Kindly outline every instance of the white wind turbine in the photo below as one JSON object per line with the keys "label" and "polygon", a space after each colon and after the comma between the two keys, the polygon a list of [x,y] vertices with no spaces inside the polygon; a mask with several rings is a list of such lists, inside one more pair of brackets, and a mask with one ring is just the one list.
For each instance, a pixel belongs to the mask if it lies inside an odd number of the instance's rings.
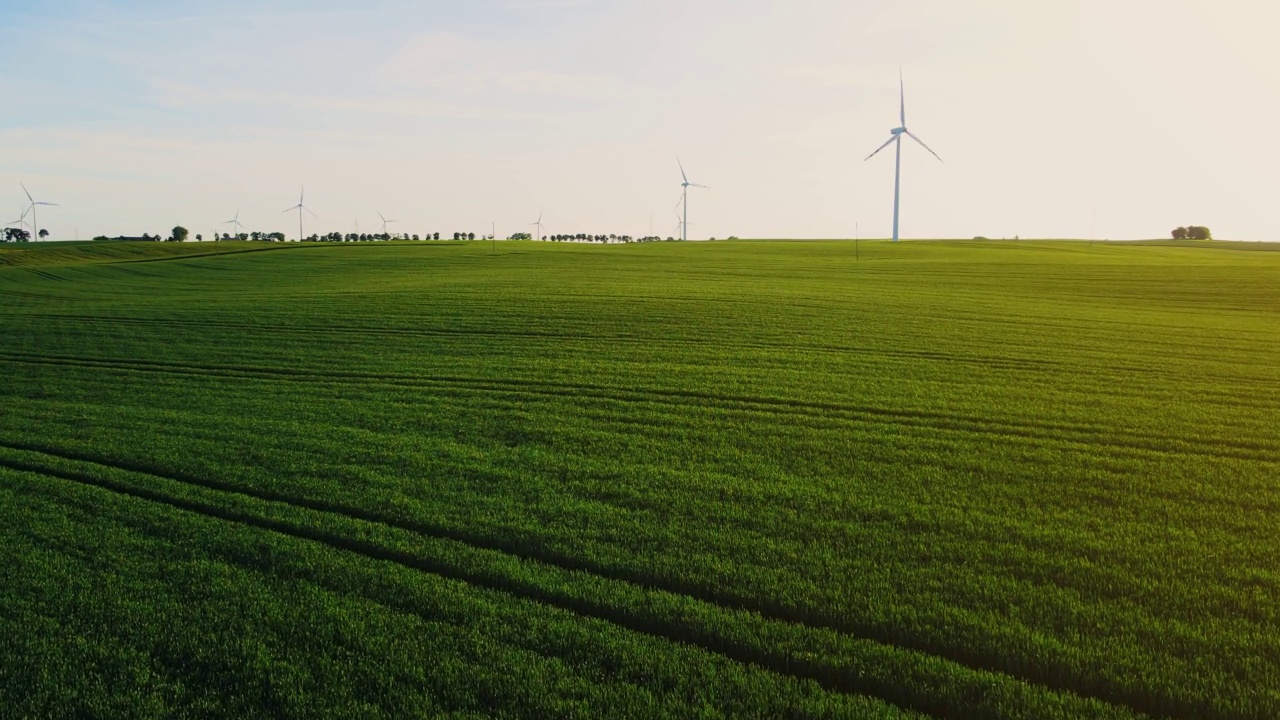
{"label": "white wind turbine", "polygon": [[688,188],[693,187],[705,189],[710,189],[706,186],[689,182],[688,178],[679,159],[677,158],[678,165],[680,168],[683,180],[682,185],[682,194],[683,218],[681,222],[682,228],[682,240],[687,241],[687,229],[688,225],[687,214],[687,200]]}
{"label": "white wind turbine", "polygon": [[542,221],[543,214],[540,210],[539,219],[534,223],[529,224],[537,228],[537,239],[540,241],[542,238],[542,232],[544,228]]}
{"label": "white wind turbine", "polygon": [[305,188],[303,186],[300,191],[299,203],[295,206],[286,209],[281,213],[286,213],[297,209],[299,216],[299,241],[303,241],[303,211],[310,213],[314,218],[318,219],[314,212],[305,206],[303,201]]}
{"label": "white wind turbine", "polygon": [[39,201],[35,201],[28,190],[26,189],[24,184],[20,184],[30,203],[29,211],[32,217],[32,241],[38,240],[39,236],[39,230],[36,212],[36,206],[58,206],[57,203]]}
{"label": "white wind turbine", "polygon": [[942,159],[918,137],[909,131],[906,126],[905,113],[905,98],[904,85],[900,71],[900,126],[891,130],[891,138],[863,161],[869,160],[891,144],[896,144],[893,225],[893,241],[897,242],[899,238],[900,178],[901,180],[901,140],[903,135],[909,136],[932,154],[942,163]]}
{"label": "white wind turbine", "polygon": [[234,239],[239,239],[240,231],[242,224],[238,220],[240,210],[238,209],[233,219],[226,221],[221,224],[225,225],[229,224],[233,225],[234,235]]}
{"label": "white wind turbine", "polygon": [[378,214],[382,221],[382,233],[384,237],[388,237],[387,228],[389,224],[398,222],[398,220],[391,219],[391,220],[388,219],[379,212],[376,214]]}
{"label": "white wind turbine", "polygon": [[15,227],[19,230],[28,225],[25,219],[29,211],[29,208],[25,208],[20,205],[20,216],[18,219],[7,224],[6,227]]}

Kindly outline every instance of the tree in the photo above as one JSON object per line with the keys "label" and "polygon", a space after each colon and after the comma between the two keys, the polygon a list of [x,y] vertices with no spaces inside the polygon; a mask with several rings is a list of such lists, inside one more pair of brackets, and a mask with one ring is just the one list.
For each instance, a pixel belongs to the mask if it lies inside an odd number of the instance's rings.
{"label": "tree", "polygon": [[9,227],[4,229],[4,238],[5,242],[28,242],[30,238],[30,232],[22,228],[13,227]]}
{"label": "tree", "polygon": [[48,237],[49,233],[47,229],[42,228],[39,232],[39,237],[43,239]]}
{"label": "tree", "polygon": [[1174,240],[1180,240],[1187,239],[1190,240],[1212,240],[1212,235],[1210,229],[1203,226],[1193,226],[1179,227],[1174,229],[1171,234]]}
{"label": "tree", "polygon": [[172,231],[170,240],[177,242],[185,242],[189,235],[189,231],[185,228],[181,226],[175,226]]}
{"label": "tree", "polygon": [[202,242],[203,238],[202,239],[202,234],[197,234],[196,237],[196,241],[198,242]]}
{"label": "tree", "polygon": [[475,234],[475,232],[468,233],[467,238],[469,240],[475,240]]}
{"label": "tree", "polygon": [[433,240],[437,240],[437,242],[440,238],[439,232],[435,232],[434,234],[433,232]]}

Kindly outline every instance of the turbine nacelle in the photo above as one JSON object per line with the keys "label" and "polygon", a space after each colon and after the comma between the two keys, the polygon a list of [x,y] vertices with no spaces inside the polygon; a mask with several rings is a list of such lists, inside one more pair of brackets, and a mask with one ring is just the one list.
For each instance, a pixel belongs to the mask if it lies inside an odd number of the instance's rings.
{"label": "turbine nacelle", "polygon": [[891,135],[896,136],[906,133],[907,129],[904,127],[898,127],[890,130]]}

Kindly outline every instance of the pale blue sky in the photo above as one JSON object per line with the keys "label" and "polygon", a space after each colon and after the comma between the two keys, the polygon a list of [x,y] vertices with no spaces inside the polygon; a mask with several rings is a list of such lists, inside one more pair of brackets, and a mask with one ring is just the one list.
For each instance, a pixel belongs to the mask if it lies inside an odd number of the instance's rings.
{"label": "pale blue sky", "polygon": [[38,197],[63,204],[40,215],[55,237],[167,232],[176,222],[207,235],[238,210],[247,227],[296,235],[296,216],[283,215],[303,183],[319,221],[309,220],[307,231],[377,231],[377,210],[398,220],[402,232],[487,231],[493,219],[501,237],[525,228],[543,211],[549,232],[649,233],[674,234],[679,154],[694,181],[711,186],[691,198],[691,237],[821,237],[886,236],[891,228],[892,153],[862,162],[896,124],[897,67],[906,73],[908,125],[947,160],[942,165],[918,147],[904,147],[903,237],[1089,237],[1095,213],[1098,238],[1154,237],[1181,223],[1207,224],[1221,237],[1279,241],[1280,79],[1279,9],[1253,0],[1041,0],[795,0],[479,0],[471,2],[17,2],[0,0],[6,40],[0,49],[0,196],[17,216],[22,180]]}

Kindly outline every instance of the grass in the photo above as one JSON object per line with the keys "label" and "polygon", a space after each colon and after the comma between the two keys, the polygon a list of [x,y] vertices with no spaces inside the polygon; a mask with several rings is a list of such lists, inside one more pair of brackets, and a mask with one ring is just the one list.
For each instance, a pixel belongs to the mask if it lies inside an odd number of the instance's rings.
{"label": "grass", "polygon": [[1095,244],[1022,241],[888,244],[811,242],[759,242],[598,247],[505,242],[495,258],[479,243],[290,246],[123,244],[22,248],[0,252],[0,552],[15,581],[0,586],[0,714],[17,717],[338,716],[1269,718],[1280,716],[1280,570],[1277,566],[1280,448],[1275,428],[1280,401],[1280,254],[1252,244]]}

